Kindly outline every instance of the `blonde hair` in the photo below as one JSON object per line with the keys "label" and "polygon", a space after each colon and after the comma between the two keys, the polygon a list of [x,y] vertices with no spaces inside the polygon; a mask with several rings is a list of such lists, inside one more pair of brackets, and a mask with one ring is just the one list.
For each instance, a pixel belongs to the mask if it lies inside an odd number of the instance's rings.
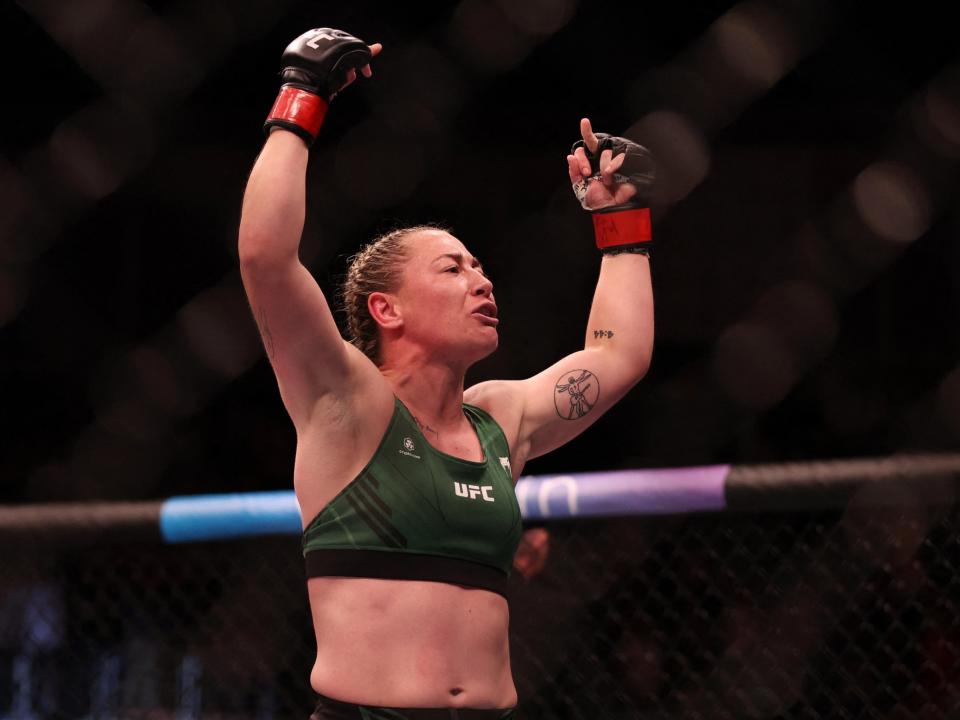
{"label": "blonde hair", "polygon": [[409,256],[405,240],[410,236],[423,231],[448,230],[441,225],[430,223],[391,230],[377,237],[348,259],[347,273],[341,288],[342,308],[346,316],[347,339],[376,364],[380,364],[380,336],[379,327],[369,312],[368,299],[372,292],[393,292],[399,287],[404,265]]}

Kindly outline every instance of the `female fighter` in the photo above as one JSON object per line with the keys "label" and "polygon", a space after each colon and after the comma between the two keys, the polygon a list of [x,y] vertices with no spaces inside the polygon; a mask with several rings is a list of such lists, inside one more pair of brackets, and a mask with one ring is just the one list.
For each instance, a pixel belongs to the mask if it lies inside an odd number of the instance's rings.
{"label": "female fighter", "polygon": [[309,152],[331,98],[360,75],[371,76],[370,60],[382,50],[340,31],[322,27],[298,37],[283,54],[283,85],[265,124],[268,136],[247,184],[239,233],[239,258],[244,285],[297,438],[294,485],[304,524],[303,545],[318,655],[309,680],[320,697],[313,718],[513,718],[517,697],[509,661],[506,581],[523,527],[513,487],[526,462],[578,436],[642,378],[649,366],[653,340],[653,308],[648,256],[649,216],[641,197],[653,178],[646,150],[624,139],[594,134],[588,120],[581,121],[582,140],[567,158],[569,177],[583,206],[591,209],[602,262],[583,348],[526,381],[487,381],[464,390],[466,369],[498,348],[498,311],[491,282],[470,250],[449,231],[428,225],[395,231],[366,246],[351,262],[344,292],[350,341],[342,339],[321,289],[297,257],[305,214],[305,176]]}

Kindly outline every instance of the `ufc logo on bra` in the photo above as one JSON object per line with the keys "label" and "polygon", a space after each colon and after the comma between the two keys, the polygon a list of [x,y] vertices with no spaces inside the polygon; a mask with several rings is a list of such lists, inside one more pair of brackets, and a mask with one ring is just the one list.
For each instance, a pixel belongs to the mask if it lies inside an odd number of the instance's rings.
{"label": "ufc logo on bra", "polygon": [[456,495],[462,497],[467,497],[470,499],[476,499],[478,495],[482,496],[483,500],[489,502],[493,502],[496,500],[493,497],[488,495],[488,491],[492,491],[493,487],[489,486],[468,485],[464,483],[454,482]]}

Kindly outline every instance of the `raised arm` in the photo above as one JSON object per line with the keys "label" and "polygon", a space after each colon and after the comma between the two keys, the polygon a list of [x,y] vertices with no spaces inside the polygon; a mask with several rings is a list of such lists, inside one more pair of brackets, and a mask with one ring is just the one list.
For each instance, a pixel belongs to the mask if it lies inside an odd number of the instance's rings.
{"label": "raised arm", "polygon": [[587,326],[584,349],[569,355],[535,376],[518,384],[524,397],[520,439],[526,446],[526,460],[540,456],[564,444],[581,433],[618,401],[646,374],[651,360],[654,334],[653,303],[648,255],[624,253],[603,258]]}
{"label": "raised arm", "polygon": [[305,181],[309,147],[320,127],[331,96],[354,80],[358,69],[366,76],[370,75],[369,59],[380,51],[380,45],[367,46],[361,41],[340,31],[322,28],[308,32],[289,45],[283,56],[283,85],[265,126],[269,135],[251,173],[244,196],[239,234],[239,256],[242,279],[287,411],[298,427],[308,421],[318,399],[328,393],[349,391],[351,382],[374,369],[368,359],[342,339],[324,295],[312,275],[300,262],[298,252],[305,218]]}
{"label": "raised arm", "polygon": [[584,346],[530,379],[514,382],[493,381],[472,387],[467,395],[471,402],[509,409],[504,413],[520,417],[516,448],[512,448],[517,465],[567,443],[591,425],[645,375],[651,360],[654,336],[653,301],[649,260],[650,222],[646,196],[653,179],[653,164],[646,149],[622,138],[594,134],[588,120],[581,121],[582,140],[568,157],[569,178],[584,208],[592,212],[597,244],[603,254],[598,280],[588,320]]}

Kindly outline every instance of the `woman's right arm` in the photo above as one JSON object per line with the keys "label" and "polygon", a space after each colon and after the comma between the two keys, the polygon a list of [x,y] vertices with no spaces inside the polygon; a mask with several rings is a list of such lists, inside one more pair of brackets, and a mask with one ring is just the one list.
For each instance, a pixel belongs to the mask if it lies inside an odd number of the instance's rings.
{"label": "woman's right arm", "polygon": [[269,359],[276,375],[282,399],[295,425],[306,423],[316,402],[327,393],[344,388],[349,374],[351,357],[337,327],[327,302],[316,281],[299,259],[298,250],[305,214],[305,177],[308,149],[300,138],[289,132],[279,130],[271,133],[251,173],[244,198],[239,233],[239,262],[244,286]]}
{"label": "woman's right arm", "polygon": [[[239,233],[239,261],[244,286],[287,410],[298,429],[308,423],[318,401],[327,396],[346,396],[357,390],[377,369],[361,352],[342,339],[327,302],[317,282],[300,261],[298,252],[305,219],[306,170],[309,152],[308,144],[319,128],[329,95],[319,86],[314,93],[323,100],[319,120],[312,124],[295,105],[304,98],[303,81],[306,72],[315,81],[341,38],[314,35],[319,31],[311,31],[290,45],[283,61],[301,66],[284,68],[285,86],[276,106],[268,121],[271,132],[251,172],[244,195]],[[339,68],[344,74],[335,87],[341,89],[356,77],[355,70]],[[297,82],[292,91],[300,96],[289,99],[289,77]],[[321,58],[308,56],[316,51],[326,51]],[[375,56],[380,46],[370,48]],[[367,65],[362,74],[370,75]],[[312,135],[299,126],[307,126]]]}

